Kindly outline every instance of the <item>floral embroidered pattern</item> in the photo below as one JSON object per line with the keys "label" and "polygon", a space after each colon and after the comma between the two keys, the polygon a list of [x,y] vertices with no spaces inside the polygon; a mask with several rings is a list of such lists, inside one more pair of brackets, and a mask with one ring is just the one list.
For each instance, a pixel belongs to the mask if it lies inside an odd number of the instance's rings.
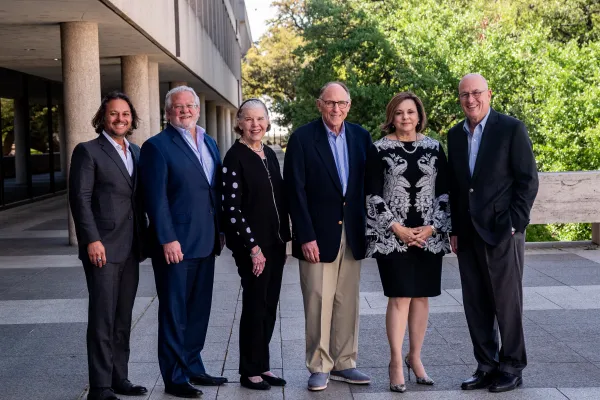
{"label": "floral embroidered pattern", "polygon": [[[426,137],[413,144],[415,151],[406,152],[399,142],[385,138],[374,143],[377,153],[376,160],[368,161],[367,172],[367,226],[366,230],[367,242],[367,257],[407,251],[408,246],[397,238],[389,227],[394,221],[404,226],[412,227],[432,225],[436,227],[438,233],[428,238],[424,249],[433,253],[448,253],[450,249],[448,234],[451,230],[449,198],[445,185],[445,179],[439,181],[440,155],[442,151],[439,142]],[[383,175],[383,180],[373,176],[373,184],[369,183],[370,173]],[[445,164],[445,155],[442,160]]]}

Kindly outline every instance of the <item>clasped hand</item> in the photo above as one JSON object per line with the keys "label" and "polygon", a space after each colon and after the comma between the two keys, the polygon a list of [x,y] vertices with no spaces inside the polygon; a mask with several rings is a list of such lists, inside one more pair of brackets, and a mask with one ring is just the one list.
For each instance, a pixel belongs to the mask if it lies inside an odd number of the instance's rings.
{"label": "clasped hand", "polygon": [[426,240],[433,234],[431,226],[425,226],[409,228],[410,227],[405,227],[396,222],[392,225],[392,229],[394,233],[401,241],[405,243],[409,246],[416,246],[422,249],[426,244]]}

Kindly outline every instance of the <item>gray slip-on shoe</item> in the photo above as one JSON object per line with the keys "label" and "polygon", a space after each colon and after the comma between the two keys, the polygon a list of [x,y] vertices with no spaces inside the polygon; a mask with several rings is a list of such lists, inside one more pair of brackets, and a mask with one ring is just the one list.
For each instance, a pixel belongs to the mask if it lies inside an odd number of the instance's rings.
{"label": "gray slip-on shoe", "polygon": [[318,372],[316,373],[312,373],[308,381],[308,390],[313,391],[321,391],[327,388],[327,386],[329,379],[329,373]]}
{"label": "gray slip-on shoe", "polygon": [[362,385],[368,384],[372,381],[369,376],[361,372],[355,368],[351,368],[343,370],[335,371],[331,371],[331,380],[341,381],[353,384],[357,384]]}

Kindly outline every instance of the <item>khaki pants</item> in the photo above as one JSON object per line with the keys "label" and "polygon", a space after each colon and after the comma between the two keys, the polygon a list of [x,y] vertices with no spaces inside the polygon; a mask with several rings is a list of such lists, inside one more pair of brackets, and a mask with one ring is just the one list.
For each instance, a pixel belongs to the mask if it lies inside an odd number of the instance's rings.
{"label": "khaki pants", "polygon": [[300,261],[300,275],[305,311],[306,341],[306,365],[310,372],[323,372],[327,373],[333,370],[342,370],[356,367],[356,363],[358,347],[360,262],[354,259],[350,248],[346,246],[345,230],[343,228],[340,248],[337,258],[331,263],[322,263],[312,264],[305,261]]}

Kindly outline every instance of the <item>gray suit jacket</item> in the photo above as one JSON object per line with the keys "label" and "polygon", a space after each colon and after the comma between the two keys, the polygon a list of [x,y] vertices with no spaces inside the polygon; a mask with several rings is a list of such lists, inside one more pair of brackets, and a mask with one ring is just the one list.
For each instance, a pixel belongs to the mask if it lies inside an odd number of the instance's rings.
{"label": "gray suit jacket", "polygon": [[79,248],[79,259],[88,260],[87,245],[92,242],[100,240],[105,248],[108,263],[119,263],[125,261],[132,253],[139,262],[143,259],[143,247],[146,225],[146,218],[143,209],[141,191],[138,182],[138,163],[140,150],[137,145],[129,143],[134,162],[134,172],[131,178],[117,151],[102,133],[96,139],[78,144],[73,151],[69,176],[69,202],[75,225]]}

